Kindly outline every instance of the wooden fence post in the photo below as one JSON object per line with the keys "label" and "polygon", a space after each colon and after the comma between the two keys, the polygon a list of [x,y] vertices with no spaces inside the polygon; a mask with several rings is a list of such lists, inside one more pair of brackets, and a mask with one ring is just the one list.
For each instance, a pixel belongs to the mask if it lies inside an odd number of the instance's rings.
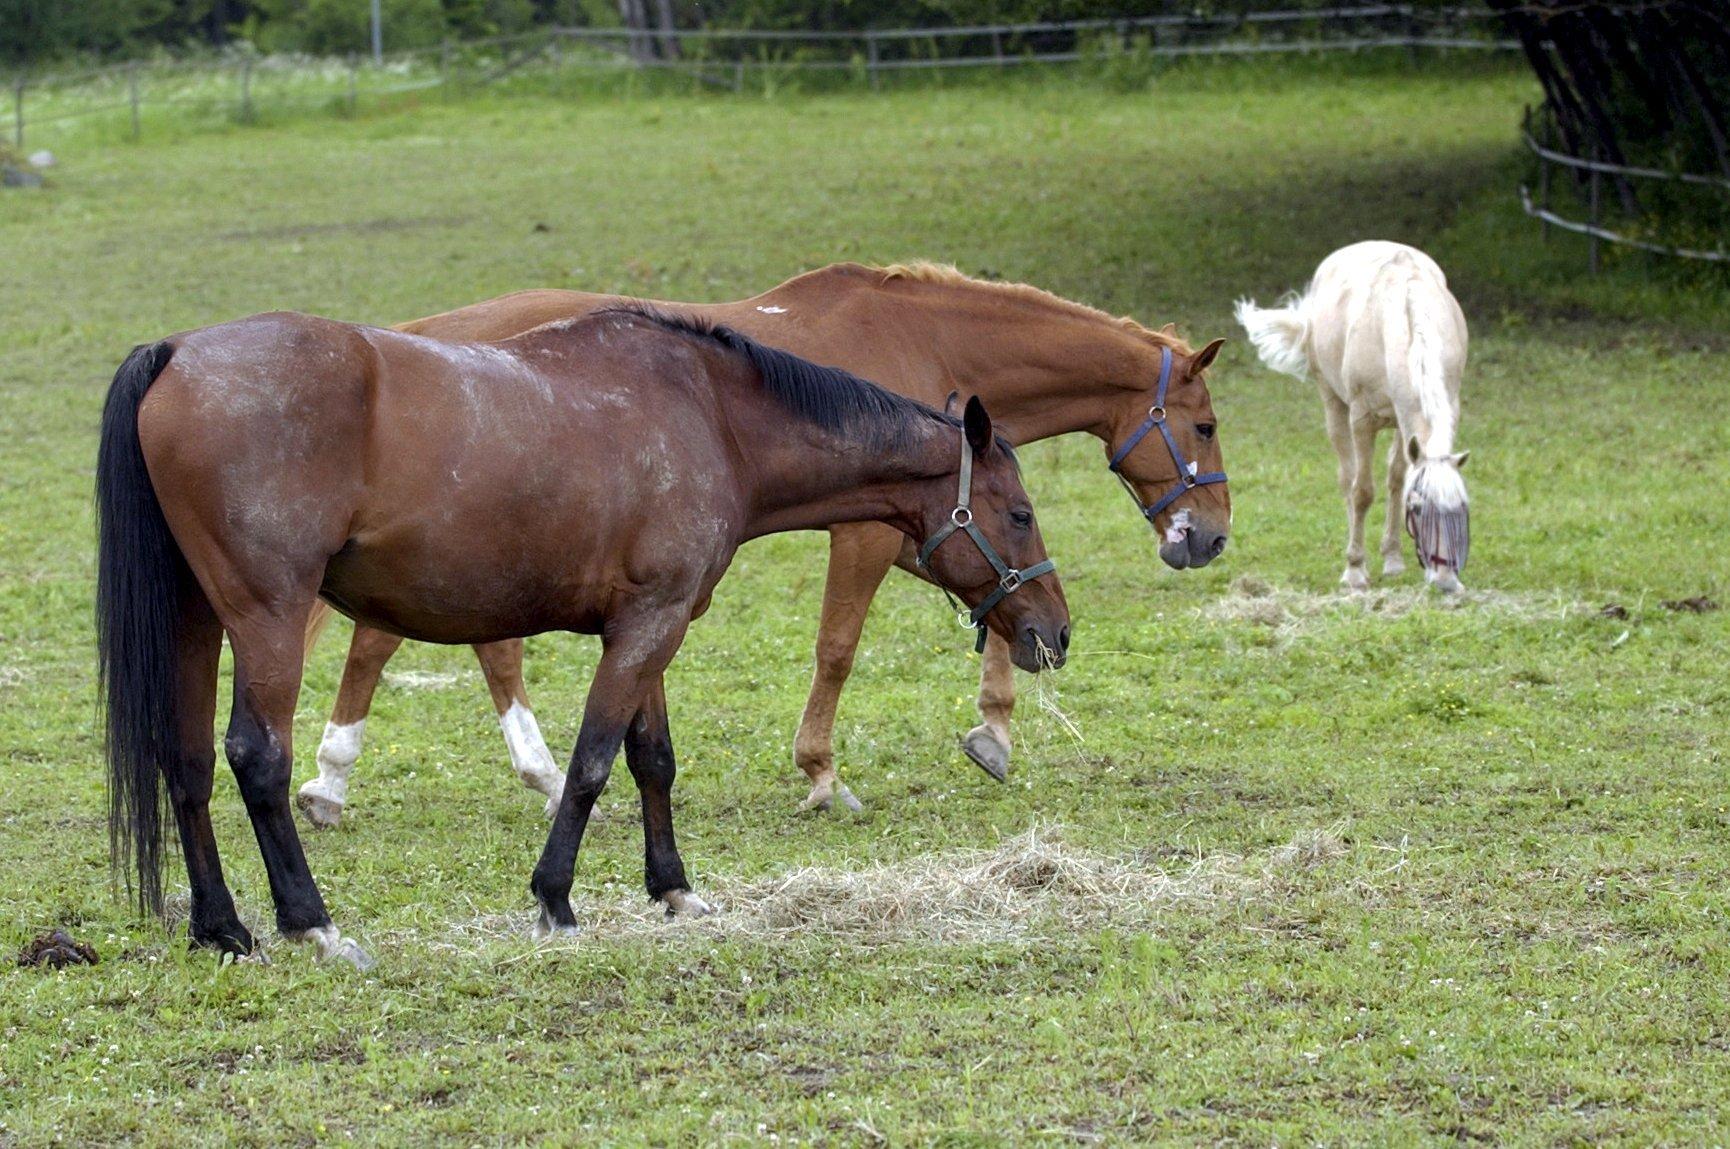
{"label": "wooden fence post", "polygon": [[[1540,154],[1540,197],[1542,209],[1547,212],[1551,209],[1551,162]],[[1543,124],[1542,132],[1543,146],[1553,151],[1554,123],[1547,104],[1542,106],[1539,113]],[[1541,233],[1542,242],[1547,244],[1550,239],[1550,225],[1547,219],[1540,217]]]}
{"label": "wooden fence post", "polygon": [[871,88],[877,91],[880,87],[880,79],[878,73],[879,50],[875,34],[868,31],[866,35],[867,55],[867,68]]}
{"label": "wooden fence post", "polygon": [[352,117],[357,113],[358,85],[358,56],[351,52],[349,60],[347,100],[348,113]]}
{"label": "wooden fence post", "polygon": [[128,80],[132,138],[135,142],[141,138],[140,100],[139,81],[138,75],[139,67],[137,61],[132,61],[128,67]]}
{"label": "wooden fence post", "polygon": [[[1590,237],[1590,272],[1595,276],[1599,273],[1601,240],[1596,232],[1601,223],[1601,193],[1602,173],[1595,167],[1591,172],[1590,181],[1590,204],[1591,220],[1594,230]],[[1594,160],[1598,158],[1598,150],[1594,148],[1593,152]]]}
{"label": "wooden fence post", "polygon": [[440,84],[441,94],[444,100],[448,102],[450,98],[452,53],[450,40],[447,36],[441,43],[439,67]]}
{"label": "wooden fence post", "polygon": [[253,109],[250,90],[250,86],[252,70],[252,61],[250,57],[243,60],[241,76],[240,118],[243,123],[251,123],[253,116]]}

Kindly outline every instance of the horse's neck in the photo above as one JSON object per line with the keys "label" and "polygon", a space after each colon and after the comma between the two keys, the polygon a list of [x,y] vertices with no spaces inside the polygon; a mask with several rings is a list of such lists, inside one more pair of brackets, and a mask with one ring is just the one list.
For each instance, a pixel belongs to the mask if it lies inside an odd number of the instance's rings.
{"label": "horse's neck", "polygon": [[[1001,432],[1017,445],[1078,430],[1108,436],[1115,411],[1132,389],[1151,386],[1158,373],[1158,352],[1152,342],[1107,317],[1034,296],[1013,294],[987,283],[894,281],[885,286],[852,287],[870,293],[863,302],[873,316],[869,329],[885,364],[880,373],[855,369],[933,406],[941,407],[951,392],[980,397]],[[858,310],[837,308],[837,321],[859,324]],[[830,341],[846,340],[847,333],[831,332]]]}
{"label": "horse's neck", "polygon": [[823,529],[844,522],[879,521],[910,531],[918,530],[919,485],[954,470],[960,455],[960,432],[935,421],[913,429],[905,443],[893,449],[873,448],[847,436],[819,431],[782,413],[771,413],[772,422],[762,423],[754,417],[733,431],[736,440],[750,440],[753,452],[747,462],[753,475],[746,538],[790,530]]}

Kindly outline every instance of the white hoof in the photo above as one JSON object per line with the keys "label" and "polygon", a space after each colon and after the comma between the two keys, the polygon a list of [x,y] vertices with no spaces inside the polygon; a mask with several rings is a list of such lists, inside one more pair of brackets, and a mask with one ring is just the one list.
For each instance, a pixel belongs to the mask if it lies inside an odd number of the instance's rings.
{"label": "white hoof", "polygon": [[532,935],[535,940],[542,941],[554,938],[573,938],[579,935],[579,929],[575,924],[565,925],[554,924],[545,907],[542,906],[537,920],[532,930]]}
{"label": "white hoof", "polygon": [[346,962],[362,972],[372,969],[376,962],[352,939],[341,935],[335,925],[306,930],[298,934],[287,935],[290,940],[314,943],[317,960],[322,963],[336,961]]}
{"label": "white hoof", "polygon": [[1438,591],[1445,594],[1458,594],[1463,592],[1463,585],[1457,576],[1452,571],[1445,568],[1433,568],[1429,573],[1428,583]]}
{"label": "white hoof", "polygon": [[1369,588],[1369,579],[1364,567],[1348,567],[1342,575],[1340,582],[1350,593],[1360,593],[1367,592]]}
{"label": "white hoof", "polygon": [[984,771],[999,782],[1006,781],[1010,755],[1010,747],[990,726],[980,725],[971,730],[963,739],[962,748],[965,754]]}
{"label": "white hoof", "polygon": [[544,805],[543,814],[546,819],[550,821],[555,818],[559,809],[562,799],[562,794],[548,797]]}
{"label": "white hoof", "polygon": [[667,917],[692,918],[706,916],[713,912],[712,908],[699,897],[688,890],[676,889],[664,892],[660,897],[667,908]]}
{"label": "white hoof", "polygon": [[831,777],[814,783],[808,796],[800,805],[799,810],[806,812],[819,812],[832,810],[834,802],[839,801],[844,808],[855,813],[863,811],[863,806],[846,785]]}
{"label": "white hoof", "polygon": [[344,805],[343,801],[333,797],[321,787],[318,780],[312,780],[303,785],[297,793],[297,805],[309,821],[318,828],[333,828],[339,825]]}
{"label": "white hoof", "polygon": [[1389,555],[1384,558],[1382,574],[1387,577],[1392,577],[1404,574],[1407,568],[1403,557],[1399,555]]}

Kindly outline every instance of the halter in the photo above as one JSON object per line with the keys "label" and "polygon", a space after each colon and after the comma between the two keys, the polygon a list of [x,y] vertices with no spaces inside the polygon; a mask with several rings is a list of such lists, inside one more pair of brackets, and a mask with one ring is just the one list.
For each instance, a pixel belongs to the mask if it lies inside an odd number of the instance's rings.
{"label": "halter", "polygon": [[963,430],[957,502],[948,522],[930,537],[921,548],[917,557],[918,568],[930,575],[929,560],[937,548],[956,531],[963,531],[970,537],[998,575],[998,584],[980,604],[968,611],[942,583],[938,582],[955,611],[960,625],[977,631],[976,652],[982,652],[988,635],[984,622],[987,615],[1009,595],[1018,590],[1024,583],[1055,570],[1055,562],[1048,558],[1023,570],[1011,569],[1000,557],[974,523],[970,503],[970,492],[973,451]]}
{"label": "halter", "polygon": [[[1155,401],[1146,418],[1111,457],[1109,466],[1136,503],[1151,526],[1156,515],[1194,487],[1226,482],[1228,478],[1223,471],[1197,474],[1198,464],[1185,460],[1166,423],[1165,401],[1174,357],[1169,346],[1161,346],[1162,359]],[[1142,505],[1139,496],[1118,467],[1135,446],[1152,430],[1158,428],[1178,470],[1178,480],[1151,505]]]}

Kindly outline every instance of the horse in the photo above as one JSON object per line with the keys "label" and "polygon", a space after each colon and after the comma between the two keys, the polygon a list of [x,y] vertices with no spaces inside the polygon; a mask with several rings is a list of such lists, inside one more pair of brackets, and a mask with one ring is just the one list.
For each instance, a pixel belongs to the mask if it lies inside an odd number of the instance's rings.
{"label": "horse", "polygon": [[[958,392],[980,395],[1002,431],[1016,446],[1076,430],[1101,439],[1110,466],[1161,539],[1157,553],[1174,570],[1202,568],[1225,548],[1232,511],[1205,373],[1224,341],[1194,350],[1168,328],[1156,331],[1027,285],[972,279],[947,266],[923,264],[876,267],[843,262],[801,275],[757,296],[720,305],[656,302],[661,309],[724,324],[806,358],[839,366],[936,407]],[[872,522],[833,526],[813,680],[795,741],[794,761],[810,781],[803,809],[861,808],[834,766],[833,733],[840,693],[849,675],[871,600],[892,565],[919,575],[915,553],[897,532]],[[340,818],[374,690],[401,638],[357,626],[317,757],[318,775],[299,787],[298,802],[313,825],[334,826]],[[527,787],[546,794],[548,816],[557,808],[563,776],[546,747],[523,685],[521,643],[476,648],[516,773]],[[620,296],[532,289],[401,325],[402,330],[445,340],[500,339],[543,323],[620,305]],[[983,721],[961,739],[964,753],[999,782],[1007,776],[1015,687],[1006,646],[992,638],[985,647],[978,707]],[[309,627],[313,638],[329,615],[321,611]]]}
{"label": "horse", "polygon": [[540,935],[576,929],[569,893],[584,828],[621,745],[642,799],[646,890],[673,914],[705,914],[676,849],[670,797],[676,770],[662,675],[742,542],[768,533],[866,520],[886,523],[917,542],[924,569],[969,609],[969,623],[1000,635],[1025,670],[1061,666],[1069,640],[1068,611],[1013,458],[977,397],[959,419],[702,321],[639,310],[608,310],[494,342],[453,343],[284,312],[191,331],[136,349],[116,372],[103,413],[97,467],[99,680],[105,690],[111,845],[141,908],[160,911],[164,804],[177,822],[191,889],[190,939],[242,956],[255,948],[225,884],[209,815],[218,658],[225,633],[234,657],[234,695],[224,746],[265,861],[280,934],[364,968],[371,958],[334,926],[303,854],[290,807],[291,727],[303,669],[303,628],[318,596],[363,624],[433,643],[488,643],[556,629],[601,635],[602,645],[558,809],[531,881]]}
{"label": "horse", "polygon": [[1387,455],[1387,512],[1381,547],[1385,577],[1405,571],[1400,530],[1402,512],[1428,584],[1445,593],[1459,593],[1469,548],[1469,502],[1461,472],[1470,453],[1454,451],[1468,338],[1465,318],[1440,267],[1426,253],[1402,244],[1370,240],[1344,247],[1323,260],[1305,292],[1288,296],[1283,307],[1262,310],[1249,299],[1238,300],[1236,314],[1264,365],[1300,379],[1314,373],[1325,408],[1328,433],[1338,457],[1338,482],[1348,510],[1346,565],[1341,581],[1353,593],[1368,590],[1364,520],[1373,501],[1375,439],[1380,430],[1395,426],[1398,436]]}

